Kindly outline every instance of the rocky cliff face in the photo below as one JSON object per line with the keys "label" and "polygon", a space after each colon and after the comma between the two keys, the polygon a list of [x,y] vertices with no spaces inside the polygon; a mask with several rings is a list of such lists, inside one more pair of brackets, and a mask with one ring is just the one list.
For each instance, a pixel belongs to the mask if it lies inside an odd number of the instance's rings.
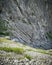
{"label": "rocky cliff face", "polygon": [[48,49],[52,48],[52,39],[50,40],[49,41],[48,36],[50,37],[49,33],[47,37],[47,32],[48,32],[52,31],[52,27],[51,29],[52,25],[52,16],[51,15],[52,11],[51,13],[52,9],[51,11],[52,5],[52,1],[50,0],[0,0],[0,17],[4,20],[9,22],[8,25],[8,30],[10,33],[10,37],[13,38],[17,38],[18,41],[24,43],[33,47],[43,48],[44,49]]}

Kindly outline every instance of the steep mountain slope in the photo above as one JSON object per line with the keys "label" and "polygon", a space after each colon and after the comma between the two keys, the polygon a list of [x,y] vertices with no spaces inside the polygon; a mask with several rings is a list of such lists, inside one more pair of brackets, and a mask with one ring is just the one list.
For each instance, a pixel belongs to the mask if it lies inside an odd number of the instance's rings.
{"label": "steep mountain slope", "polygon": [[[4,22],[7,26],[6,29],[8,26],[8,30],[7,31],[11,33],[9,34],[11,38],[17,38],[17,41],[23,43],[24,43],[33,47],[39,48],[48,49],[52,48],[52,19],[51,13],[52,9],[51,11],[52,6],[51,2],[52,4],[52,1],[50,0],[0,0],[0,18],[5,21],[9,23],[8,24]],[[51,40],[49,39],[50,37],[51,39]]]}
{"label": "steep mountain slope", "polygon": [[0,65],[51,65],[52,63],[52,50],[51,49],[49,50],[35,49],[31,47],[24,45],[18,42],[19,43],[14,42],[11,40],[6,39],[6,37],[1,37],[0,40]]}

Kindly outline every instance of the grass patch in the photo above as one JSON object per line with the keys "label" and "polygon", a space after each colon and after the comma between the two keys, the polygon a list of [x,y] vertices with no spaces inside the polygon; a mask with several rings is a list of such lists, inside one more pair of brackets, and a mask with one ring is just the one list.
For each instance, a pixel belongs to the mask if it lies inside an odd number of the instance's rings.
{"label": "grass patch", "polygon": [[52,55],[52,48],[51,50],[47,50],[39,49],[28,49],[28,51],[32,51],[41,53],[45,54]]}
{"label": "grass patch", "polygon": [[4,47],[0,47],[0,50],[3,50],[7,52],[14,52],[18,54],[23,54],[24,50],[21,48],[10,48]]}
{"label": "grass patch", "polygon": [[[19,54],[21,53],[22,54],[24,52],[24,49],[25,51],[30,51],[31,52],[32,51],[40,53],[47,54],[52,56],[52,49],[51,50],[36,49],[36,48],[31,48],[31,47],[24,45],[21,46],[22,45],[16,42],[14,42],[5,38],[0,38],[0,42],[2,44],[4,42],[4,43],[10,43],[10,44],[14,44],[15,45],[16,44],[18,46],[18,48],[16,48],[14,47],[14,48],[11,48],[12,46],[10,48],[7,48],[7,47],[0,47],[0,50],[3,50],[8,52],[15,52],[15,53],[19,53]],[[19,48],[20,47],[20,48]]]}
{"label": "grass patch", "polygon": [[[47,50],[40,49],[36,49],[36,52],[39,52],[45,54],[52,55],[52,51],[51,53]],[[34,51],[35,51],[35,50],[34,49]]]}
{"label": "grass patch", "polygon": [[0,42],[7,42],[8,43],[10,41],[5,38],[0,38]]}
{"label": "grass patch", "polygon": [[29,55],[27,54],[24,55],[26,56],[23,56],[30,60],[33,58]]}
{"label": "grass patch", "polygon": [[9,40],[5,38],[0,38],[0,43],[4,43],[2,42],[7,43],[11,43],[9,44],[15,43],[13,44],[17,43],[12,41],[13,40]]}

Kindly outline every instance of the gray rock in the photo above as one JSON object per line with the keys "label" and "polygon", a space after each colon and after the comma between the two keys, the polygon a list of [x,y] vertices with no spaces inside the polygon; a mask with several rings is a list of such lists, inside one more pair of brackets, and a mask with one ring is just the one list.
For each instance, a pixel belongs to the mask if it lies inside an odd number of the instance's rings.
{"label": "gray rock", "polygon": [[10,33],[10,37],[13,38],[11,37],[16,38],[17,38],[17,41],[24,43],[33,47],[39,48],[48,49],[52,48],[52,40],[50,41],[47,39],[45,34],[49,31],[52,31],[52,17],[51,13],[52,9],[52,4],[51,6],[52,1],[50,0],[0,0],[0,7],[1,5],[0,12],[0,17],[4,20],[9,22],[9,23],[5,25],[8,25],[8,30]]}

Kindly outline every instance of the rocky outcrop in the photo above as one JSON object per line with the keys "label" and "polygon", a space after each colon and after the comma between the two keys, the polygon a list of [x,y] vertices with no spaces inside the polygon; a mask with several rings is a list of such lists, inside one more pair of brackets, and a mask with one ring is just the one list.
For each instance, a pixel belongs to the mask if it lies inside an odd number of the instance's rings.
{"label": "rocky outcrop", "polygon": [[[52,32],[52,27],[51,23],[52,25],[52,20],[51,22],[52,19],[51,12],[52,10],[51,9],[52,3],[51,5],[52,1],[50,0],[0,0],[0,17],[4,20],[8,22],[9,22],[8,25],[8,30],[10,33],[11,38],[17,38],[18,42],[24,43],[33,47],[37,47],[35,48],[39,47],[38,48],[48,49],[52,48],[52,40],[47,39],[47,34],[46,33],[50,31]],[[51,16],[51,19],[50,18]]]}

